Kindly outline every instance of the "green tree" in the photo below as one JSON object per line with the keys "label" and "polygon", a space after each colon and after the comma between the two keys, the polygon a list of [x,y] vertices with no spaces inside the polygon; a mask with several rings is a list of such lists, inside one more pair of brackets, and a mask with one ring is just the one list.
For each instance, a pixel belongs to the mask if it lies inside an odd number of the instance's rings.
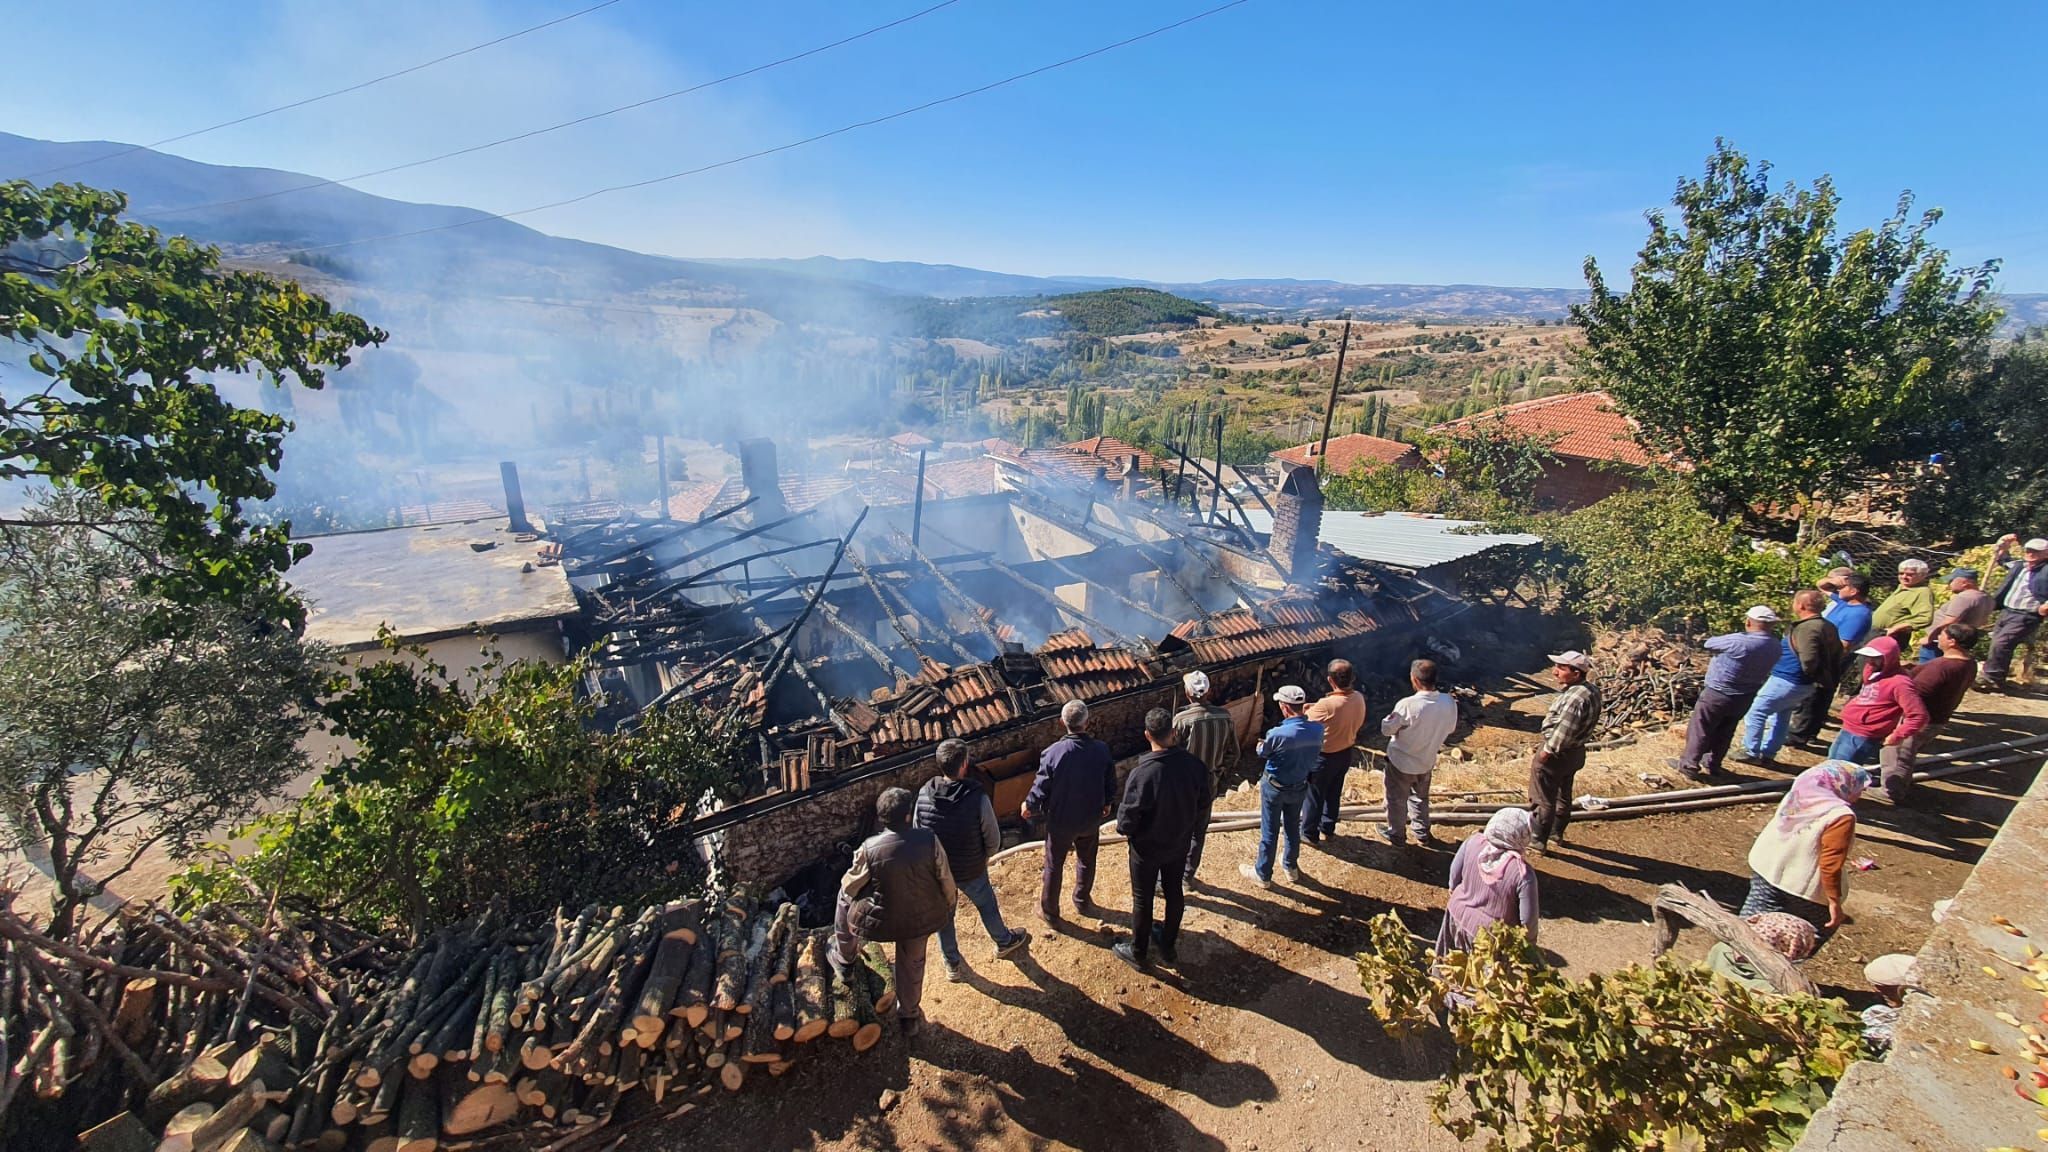
{"label": "green tree", "polygon": [[[17,345],[30,375],[0,378],[0,478],[40,480],[93,493],[109,514],[139,513],[157,525],[160,545],[172,560],[144,574],[154,585],[181,599],[241,595],[254,586],[270,586],[295,557],[284,526],[251,527],[242,504],[270,497],[288,423],[282,415],[228,403],[211,382],[217,374],[253,373],[269,385],[321,387],[325,369],[346,365],[353,350],[383,340],[385,334],[292,283],[255,272],[222,269],[218,251],[124,219],[125,196],[74,185],[35,186],[16,180],[0,184],[0,338]],[[34,514],[0,520],[8,528],[51,526]]]}
{"label": "green tree", "polygon": [[1681,179],[1675,196],[1676,222],[1654,211],[1626,293],[1611,292],[1594,258],[1584,264],[1591,298],[1571,312],[1586,334],[1585,364],[1590,383],[1610,391],[1650,447],[1686,460],[1691,481],[1716,513],[1740,513],[1761,504],[1840,496],[1858,477],[1899,462],[1911,431],[1933,413],[1980,351],[1996,320],[1988,305],[1993,265],[1951,269],[1947,253],[1926,239],[1940,212],[1911,216],[1911,194],[1900,196],[1895,213],[1878,227],[1837,235],[1838,197],[1830,179],[1773,192],[1767,165],[1752,163],[1719,140],[1701,179]]}
{"label": "green tree", "polygon": [[2039,434],[2041,421],[2048,412],[2048,344],[2037,334],[2026,334],[1999,351],[1986,370],[1969,375],[1944,417],[1933,424],[1926,446],[1945,460],[1909,492],[1905,510],[1910,527],[1923,538],[1964,542],[1992,539],[2010,530],[2028,534],[2028,526],[2048,521],[2048,439]]}
{"label": "green tree", "polygon": [[265,625],[249,603],[216,598],[183,605],[149,589],[147,557],[162,546],[164,530],[136,513],[119,513],[77,494],[60,493],[30,509],[28,516],[51,527],[20,534],[2,551],[9,574],[0,594],[0,849],[46,856],[54,891],[50,911],[54,932],[68,935],[85,905],[157,848],[182,858],[220,826],[281,793],[307,766],[298,747],[320,679],[318,657],[287,629]]}

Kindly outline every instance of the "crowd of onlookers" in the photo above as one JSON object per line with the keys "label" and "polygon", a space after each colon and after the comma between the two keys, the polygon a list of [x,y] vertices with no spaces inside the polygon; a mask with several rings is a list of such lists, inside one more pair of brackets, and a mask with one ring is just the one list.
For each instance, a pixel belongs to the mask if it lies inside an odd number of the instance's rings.
{"label": "crowd of onlookers", "polygon": [[[1705,641],[1712,657],[1674,769],[1695,781],[1718,775],[1739,733],[1742,761],[1769,767],[1785,745],[1811,745],[1839,695],[1840,727],[1822,762],[1800,773],[1750,851],[1750,888],[1741,913],[1758,940],[1794,959],[1804,958],[1841,924],[1857,800],[1872,779],[1871,766],[1895,803],[1908,797],[1917,757],[1971,689],[2002,690],[2016,649],[2048,619],[2048,540],[2005,536],[1995,546],[1993,591],[1968,567],[1947,573],[1948,598],[1936,597],[1923,560],[1900,563],[1895,590],[1873,606],[1866,576],[1842,567],[1791,598],[1789,623],[1767,604],[1749,609],[1742,630]],[[1208,676],[1197,670],[1184,676],[1185,708],[1153,710],[1143,718],[1147,750],[1120,787],[1109,745],[1089,734],[1088,704],[1070,700],[1060,712],[1065,734],[1045,749],[1020,813],[1044,833],[1037,916],[1051,930],[1063,929],[1062,889],[1073,861],[1072,908],[1090,916],[1103,823],[1110,818],[1127,845],[1133,932],[1111,946],[1134,969],[1176,963],[1186,887],[1195,885],[1217,797],[1238,776],[1241,741],[1233,715],[1213,700]],[[939,773],[917,792],[888,788],[876,803],[882,830],[859,846],[838,894],[834,961],[851,955],[857,940],[895,942],[899,1017],[906,1031],[918,1026],[928,943],[936,934],[947,978],[964,980],[968,966],[953,925],[959,895],[975,905],[998,958],[1012,956],[1029,942],[1029,932],[1005,924],[987,873],[1001,840],[994,805],[960,740],[946,740],[935,750]],[[1600,719],[1602,703],[1585,654],[1571,650],[1549,657],[1557,687],[1529,765],[1528,808],[1504,808],[1457,848],[1438,951],[1466,948],[1491,924],[1519,925],[1534,939],[1541,919],[1537,877],[1526,856],[1565,844],[1576,778]],[[1239,869],[1255,888],[1302,881],[1300,847],[1335,835],[1368,710],[1350,662],[1330,661],[1321,697],[1289,684],[1271,694],[1282,719],[1257,742],[1259,834],[1254,860]],[[1410,693],[1379,724],[1385,744],[1383,838],[1391,845],[1439,846],[1430,827],[1430,785],[1440,752],[1459,716],[1432,660],[1410,665]],[[1709,962],[1731,978],[1756,985],[1756,970],[1738,950],[1722,946]],[[1986,630],[1992,639],[1981,669],[1973,654]]]}

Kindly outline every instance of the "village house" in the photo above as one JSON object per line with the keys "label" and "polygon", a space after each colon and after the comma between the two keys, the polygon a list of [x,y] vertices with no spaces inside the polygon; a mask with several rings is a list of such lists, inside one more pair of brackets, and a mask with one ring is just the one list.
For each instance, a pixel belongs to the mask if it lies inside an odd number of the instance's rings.
{"label": "village house", "polygon": [[1610,395],[1602,390],[1562,394],[1506,405],[1432,427],[1432,435],[1458,435],[1492,421],[1501,421],[1509,431],[1545,440],[1554,459],[1534,491],[1535,502],[1541,507],[1567,510],[1588,506],[1640,482],[1641,473],[1654,462],[1638,441],[1634,424],[1614,407]]}

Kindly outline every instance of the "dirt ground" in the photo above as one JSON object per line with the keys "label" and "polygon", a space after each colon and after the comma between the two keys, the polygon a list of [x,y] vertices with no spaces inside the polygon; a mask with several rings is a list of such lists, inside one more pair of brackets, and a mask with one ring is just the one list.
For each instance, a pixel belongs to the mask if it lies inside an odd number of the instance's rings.
{"label": "dirt ground", "polygon": [[[1236,874],[1256,846],[1252,832],[1217,835],[1189,903],[1178,968],[1141,976],[1118,963],[1106,946],[1129,930],[1126,858],[1120,845],[1103,848],[1095,891],[1102,918],[1051,936],[1032,915],[1040,860],[1028,852],[998,864],[994,876],[1007,918],[1037,933],[1020,963],[995,961],[973,911],[963,904],[959,928],[974,971],[966,984],[944,982],[933,946],[923,1031],[907,1040],[893,1033],[860,1060],[799,1064],[782,1080],[756,1084],[685,1119],[633,1134],[627,1148],[717,1147],[760,1149],[1208,1149],[1455,1148],[1459,1144],[1430,1121],[1426,1096],[1446,1054],[1428,1047],[1408,1049],[1381,1034],[1366,1008],[1351,957],[1365,942],[1365,920],[1392,908],[1417,932],[1433,936],[1439,923],[1450,852],[1389,848],[1359,821],[1326,850],[1304,849],[1304,884],[1257,892]],[[1581,974],[1648,959],[1651,943],[1648,902],[1657,885],[1674,881],[1734,904],[1746,888],[1748,846],[1770,807],[1758,804],[1687,814],[1574,824],[1569,848],[1538,861],[1544,918],[1539,941],[1570,972]],[[1861,966],[1883,952],[1916,950],[1929,927],[1932,903],[1953,895],[2035,771],[2027,764],[1931,785],[1910,809],[1894,808],[1874,791],[1863,803],[1857,852],[1878,866],[1853,878],[1848,924],[1807,967],[1827,992],[1868,1004]],[[1971,696],[1936,751],[2048,731],[2048,698]],[[1659,773],[1677,738],[1671,731],[1593,756],[1581,794]],[[1512,783],[1514,744],[1456,769],[1459,789]],[[1351,795],[1377,797],[1377,774],[1354,772]],[[1706,944],[1690,932],[1678,944],[1680,955],[1703,956]],[[1452,847],[1473,828],[1440,827]]]}

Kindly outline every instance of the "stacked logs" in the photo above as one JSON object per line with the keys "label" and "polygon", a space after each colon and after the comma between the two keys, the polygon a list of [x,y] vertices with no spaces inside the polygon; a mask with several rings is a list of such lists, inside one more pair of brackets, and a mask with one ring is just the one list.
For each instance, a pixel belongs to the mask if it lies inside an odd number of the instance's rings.
{"label": "stacked logs", "polygon": [[1706,655],[1696,644],[1657,629],[1642,628],[1607,632],[1598,637],[1591,655],[1593,680],[1602,695],[1601,731],[1610,734],[1664,727],[1689,717],[1703,686]]}
{"label": "stacked logs", "polygon": [[[112,936],[176,942],[108,958],[106,930],[83,948],[54,941],[0,908],[0,940],[9,951],[1,970],[28,980],[9,1000],[4,1036],[23,1076],[6,1078],[46,1102],[74,1089],[87,1068],[114,1074],[97,1107],[73,1118],[88,1152],[271,1152],[286,1149],[428,1152],[477,1146],[565,1148],[630,1111],[633,1123],[691,1108],[671,1098],[742,1088],[755,1071],[779,1077],[824,1037],[846,1039],[857,1053],[877,1044],[895,1000],[894,974],[878,946],[840,973],[828,962],[829,929],[802,927],[798,908],[776,893],[758,903],[742,895],[632,909],[592,906],[531,926],[507,925],[491,914],[438,931],[404,954],[307,948],[298,930],[230,936],[202,916],[176,920],[159,912],[115,918],[138,927]],[[243,984],[253,967],[258,989],[248,1027],[233,1027]]]}

